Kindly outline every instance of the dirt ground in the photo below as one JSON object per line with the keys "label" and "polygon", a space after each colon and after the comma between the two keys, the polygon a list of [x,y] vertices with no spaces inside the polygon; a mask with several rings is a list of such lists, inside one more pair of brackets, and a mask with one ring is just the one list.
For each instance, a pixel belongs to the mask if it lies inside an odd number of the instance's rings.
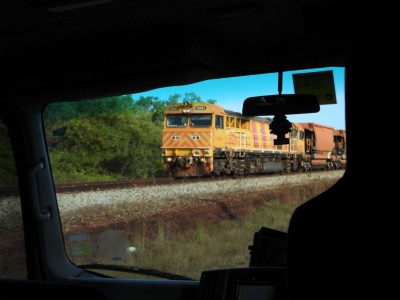
{"label": "dirt ground", "polygon": [[245,215],[258,208],[264,207],[270,201],[274,199],[279,199],[283,202],[288,201],[302,201],[305,197],[309,199],[316,196],[327,188],[334,184],[337,180],[328,180],[321,184],[311,184],[303,186],[294,186],[289,189],[285,187],[270,190],[260,191],[238,195],[234,193],[226,193],[216,196],[211,196],[203,195],[200,199],[199,197],[187,198],[182,203],[182,199],[169,201],[168,205],[164,206],[162,210],[157,209],[157,201],[146,203],[145,207],[140,206],[143,204],[123,204],[119,206],[109,207],[101,207],[95,210],[91,209],[90,212],[97,211],[97,215],[92,215],[88,211],[72,212],[62,216],[62,221],[65,235],[76,234],[80,233],[84,231],[95,233],[110,229],[124,229],[128,228],[133,231],[137,232],[146,226],[146,232],[147,236],[156,235],[160,224],[169,230],[178,233],[194,228],[197,222],[201,221],[220,222],[226,220],[233,220]]}

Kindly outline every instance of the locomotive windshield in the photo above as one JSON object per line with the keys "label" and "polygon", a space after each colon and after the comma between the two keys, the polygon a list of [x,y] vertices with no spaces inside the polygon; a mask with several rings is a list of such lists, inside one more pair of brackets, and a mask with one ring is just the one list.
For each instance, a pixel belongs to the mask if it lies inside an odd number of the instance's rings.
{"label": "locomotive windshield", "polygon": [[212,123],[212,115],[210,114],[192,114],[190,117],[190,126],[193,127],[210,127]]}
{"label": "locomotive windshield", "polygon": [[[191,115],[190,116],[190,127],[210,127],[212,123],[212,115],[210,114],[193,114]],[[167,115],[166,120],[166,126],[169,127],[186,127],[188,123],[188,115],[184,114],[174,114],[172,115]]]}
{"label": "locomotive windshield", "polygon": [[187,125],[188,117],[187,115],[179,114],[169,115],[167,117],[167,127],[186,127]]}

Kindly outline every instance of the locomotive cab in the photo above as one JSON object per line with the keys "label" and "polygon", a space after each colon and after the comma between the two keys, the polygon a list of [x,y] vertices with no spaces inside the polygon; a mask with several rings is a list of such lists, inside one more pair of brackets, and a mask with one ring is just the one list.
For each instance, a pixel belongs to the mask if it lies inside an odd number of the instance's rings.
{"label": "locomotive cab", "polygon": [[184,103],[182,104],[172,104],[167,108],[165,112],[162,142],[161,148],[164,172],[170,173],[174,177],[178,178],[183,177],[198,177],[210,175],[213,170],[213,153],[214,141],[220,141],[222,136],[222,132],[224,125],[224,112],[222,108],[208,103]]}

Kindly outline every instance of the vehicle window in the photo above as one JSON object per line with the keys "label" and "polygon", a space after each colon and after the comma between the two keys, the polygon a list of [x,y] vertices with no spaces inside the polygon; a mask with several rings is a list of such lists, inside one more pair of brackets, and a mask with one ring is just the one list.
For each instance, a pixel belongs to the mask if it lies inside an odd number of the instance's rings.
{"label": "vehicle window", "polygon": [[185,127],[187,126],[188,116],[186,115],[168,115],[166,119],[167,128],[168,127]]}
{"label": "vehicle window", "polygon": [[222,116],[218,116],[217,114],[215,121],[216,119],[215,124],[216,128],[218,128],[223,129],[224,127],[223,122],[223,118]]}
{"label": "vehicle window", "polygon": [[[74,263],[111,276],[137,278],[156,278],[154,272],[147,275],[98,269],[98,265],[137,266],[198,279],[204,269],[249,266],[249,247],[253,242],[254,233],[265,227],[286,232],[291,214],[296,207],[333,186],[344,173],[346,156],[339,139],[344,138],[336,129],[345,131],[342,88],[338,86],[338,104],[324,106],[320,113],[287,117],[293,126],[287,134],[290,144],[274,145],[274,136],[269,129],[270,117],[256,118],[241,117],[241,108],[245,97],[263,94],[269,77],[276,83],[276,73],[258,77],[233,78],[234,86],[251,86],[242,94],[228,88],[221,82],[220,90],[227,91],[226,99],[216,99],[212,94],[202,95],[208,84],[218,85],[219,81],[202,82],[195,85],[174,87],[144,93],[76,102],[53,103],[47,106],[43,114],[50,161],[56,189],[67,254]],[[187,93],[199,95],[194,99],[201,102],[202,109],[191,115],[186,107],[188,99],[177,99],[176,94],[186,95],[182,88],[187,88]],[[212,124],[213,117],[222,128],[223,118],[235,121],[235,126],[225,130],[216,130]],[[318,149],[320,137],[331,149]],[[306,140],[316,147],[315,152],[310,153]],[[189,121],[190,126],[179,128],[178,118],[184,124]],[[343,70],[334,70],[341,75]],[[334,120],[325,116],[335,116]]]}
{"label": "vehicle window", "polygon": [[23,279],[27,279],[27,273],[25,251],[24,234],[22,220],[21,206],[18,187],[14,158],[7,128],[1,119],[0,121],[0,210],[0,278]]}
{"label": "vehicle window", "polygon": [[190,126],[193,127],[207,127],[211,126],[212,116],[208,114],[194,114],[190,115]]}

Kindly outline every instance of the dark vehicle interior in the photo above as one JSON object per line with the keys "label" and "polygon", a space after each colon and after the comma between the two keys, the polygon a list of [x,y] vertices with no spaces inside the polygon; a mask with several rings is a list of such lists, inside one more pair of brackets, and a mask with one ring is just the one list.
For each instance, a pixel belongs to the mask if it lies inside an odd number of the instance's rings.
{"label": "dark vehicle interior", "polygon": [[[378,66],[370,46],[378,38],[369,14],[371,8],[362,1],[338,0],[266,1],[262,0],[142,1],[114,0],[6,0],[1,2],[0,17],[0,56],[2,75],[0,87],[0,117],[8,129],[16,166],[24,232],[26,273],[25,278],[16,278],[0,271],[0,299],[70,299],[74,297],[96,299],[202,299],[335,299],[358,296],[363,286],[353,280],[365,276],[359,252],[365,241],[363,232],[369,227],[367,218],[349,192],[365,188],[373,181],[364,172],[363,141],[369,138],[367,131],[367,114],[378,113],[379,107],[366,106],[364,101],[378,88],[372,84],[373,78],[365,68]],[[42,125],[41,110],[51,101],[78,100],[136,93],[158,88],[192,83],[210,79],[326,67],[345,67],[346,122],[348,154],[346,173],[335,186],[296,209],[291,219],[285,244],[280,245],[287,263],[283,269],[250,267],[236,272],[222,269],[199,280],[139,280],[107,278],[88,272],[71,263],[65,254],[54,193],[54,189]],[[257,288],[239,296],[226,290],[257,277]],[[276,289],[273,294],[266,286]],[[361,58],[368,57],[368,64]],[[303,111],[296,106],[295,111]]]}

